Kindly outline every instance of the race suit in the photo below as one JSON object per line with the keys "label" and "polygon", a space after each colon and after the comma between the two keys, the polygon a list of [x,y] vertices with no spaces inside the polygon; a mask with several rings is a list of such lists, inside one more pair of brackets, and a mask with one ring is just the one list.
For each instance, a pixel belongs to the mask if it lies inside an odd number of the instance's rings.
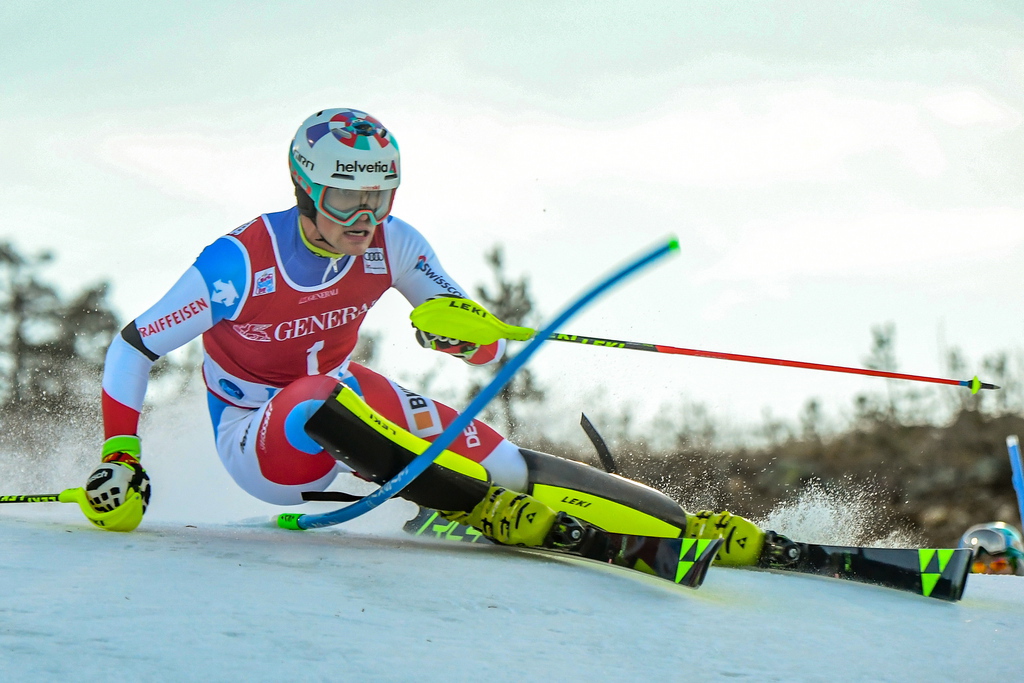
{"label": "race suit", "polygon": [[[412,226],[392,216],[377,228],[370,246],[362,256],[324,257],[313,252],[302,237],[297,207],[287,211],[265,214],[214,241],[155,305],[126,326],[108,348],[103,379],[103,409],[105,437],[136,434],[150,370],[157,359],[202,334],[204,350],[203,373],[219,458],[235,481],[253,496],[278,505],[300,504],[302,491],[323,491],[340,471],[348,471],[306,434],[302,426],[341,380],[356,390],[375,411],[428,441],[440,434],[457,414],[452,408],[405,389],[387,378],[350,360],[366,313],[390,287],[398,290],[414,307],[435,296],[465,296],[461,287],[444,271],[427,241]],[[485,466],[496,483],[519,491],[526,485],[527,468],[517,448],[483,422],[474,421],[448,448]],[[479,366],[497,361],[504,352],[504,340],[480,348],[466,361]]]}

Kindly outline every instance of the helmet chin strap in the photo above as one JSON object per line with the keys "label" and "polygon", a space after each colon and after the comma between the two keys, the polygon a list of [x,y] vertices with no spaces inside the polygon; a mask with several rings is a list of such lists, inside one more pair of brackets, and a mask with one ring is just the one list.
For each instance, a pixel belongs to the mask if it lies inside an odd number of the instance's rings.
{"label": "helmet chin strap", "polygon": [[[328,258],[338,258],[344,255],[343,253],[336,253],[323,248],[313,242],[321,242],[328,245],[333,249],[338,250],[331,242],[326,239],[317,226],[315,219],[304,216],[299,219],[298,228],[301,239],[307,248],[316,255]],[[308,218],[312,224],[315,232],[318,237],[311,238],[307,235],[302,223],[302,218]]]}
{"label": "helmet chin strap", "polygon": [[316,225],[316,221],[314,221],[314,228],[318,236],[318,241],[322,242],[335,249],[338,248],[330,242],[322,233],[319,229],[318,225]]}

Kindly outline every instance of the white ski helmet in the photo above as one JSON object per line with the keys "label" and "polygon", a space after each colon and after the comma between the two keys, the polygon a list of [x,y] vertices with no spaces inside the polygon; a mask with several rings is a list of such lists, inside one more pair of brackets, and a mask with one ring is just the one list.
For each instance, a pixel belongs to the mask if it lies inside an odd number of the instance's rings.
{"label": "white ski helmet", "polygon": [[396,139],[377,119],[362,111],[345,108],[325,109],[306,119],[299,128],[291,144],[289,163],[301,214],[314,218],[318,211],[340,225],[349,226],[365,215],[374,226],[380,224],[390,212],[395,190],[400,185],[400,155]]}

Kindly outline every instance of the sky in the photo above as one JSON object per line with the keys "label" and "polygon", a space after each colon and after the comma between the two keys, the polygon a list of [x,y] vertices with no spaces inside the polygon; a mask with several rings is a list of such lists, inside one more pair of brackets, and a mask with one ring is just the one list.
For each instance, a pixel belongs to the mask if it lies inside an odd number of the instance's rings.
{"label": "sky", "polygon": [[[483,253],[503,244],[509,274],[526,276],[544,319],[550,319],[590,283],[668,236],[679,237],[681,253],[617,288],[565,326],[568,333],[861,367],[870,347],[872,326],[893,323],[900,371],[946,377],[945,354],[958,347],[968,360],[968,379],[993,352],[1022,353],[1024,226],[1024,5],[1001,2],[843,2],[689,3],[403,2],[299,7],[289,2],[65,3],[12,1],[0,7],[0,235],[26,251],[53,248],[59,258],[47,273],[69,291],[104,279],[112,284],[112,304],[126,322],[155,302],[209,242],[260,213],[286,209],[294,202],[286,166],[286,148],[301,120],[323,107],[352,106],[373,113],[398,137],[403,155],[403,178],[393,211],[428,236],[448,272],[467,290],[489,280]],[[838,417],[858,392],[885,390],[881,380],[549,343],[530,364],[560,410],[650,415],[682,401],[704,402],[713,413],[740,423],[759,420],[765,411],[793,420],[812,396]],[[395,293],[369,315],[364,328],[384,335],[377,367],[413,388],[452,392],[470,376],[414,346],[401,296]]]}

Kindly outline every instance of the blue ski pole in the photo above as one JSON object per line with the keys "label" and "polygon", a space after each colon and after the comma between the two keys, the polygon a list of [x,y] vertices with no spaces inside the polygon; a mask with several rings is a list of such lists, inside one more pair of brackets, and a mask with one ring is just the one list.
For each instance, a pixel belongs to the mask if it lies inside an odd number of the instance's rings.
{"label": "blue ski pole", "polygon": [[537,350],[554,333],[572,316],[598,296],[638,270],[679,249],[678,241],[673,238],[637,258],[602,280],[570,304],[532,339],[523,350],[512,359],[432,443],[425,451],[414,459],[396,475],[377,490],[351,505],[331,512],[318,514],[302,514],[286,513],[278,516],[277,523],[282,528],[302,530],[339,524],[356,518],[377,507],[401,491],[427,469],[441,452],[456,439],[477,415],[511,379],[514,374]]}
{"label": "blue ski pole", "polygon": [[1024,525],[1024,462],[1022,462],[1021,452],[1018,438],[1015,434],[1007,437],[1006,441],[1012,470],[1012,482],[1017,496],[1018,508],[1022,525]]}

